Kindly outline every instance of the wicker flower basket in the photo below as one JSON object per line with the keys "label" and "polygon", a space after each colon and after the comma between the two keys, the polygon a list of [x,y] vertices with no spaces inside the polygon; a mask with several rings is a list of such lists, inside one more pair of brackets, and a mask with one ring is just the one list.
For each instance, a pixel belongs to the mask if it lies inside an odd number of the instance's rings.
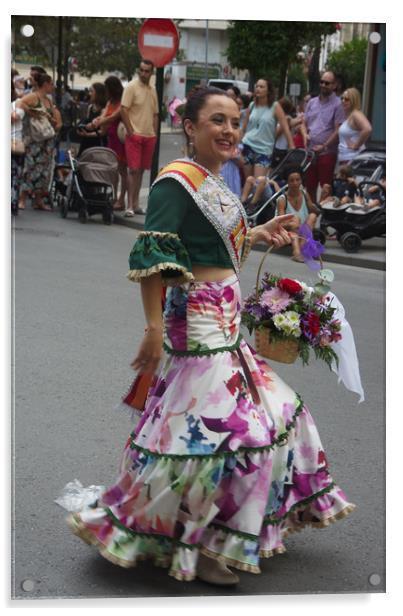
{"label": "wicker flower basket", "polygon": [[257,353],[262,356],[269,359],[283,363],[290,364],[295,362],[299,355],[298,346],[298,342],[293,340],[272,340],[270,336],[270,330],[267,328],[264,328],[255,330],[255,348]]}
{"label": "wicker flower basket", "polygon": [[[272,340],[270,336],[270,330],[267,328],[255,329],[255,347],[258,354],[268,359],[289,364],[295,362],[299,355],[298,341],[294,340],[284,340],[278,339]],[[273,248],[271,245],[263,256],[257,272],[256,289],[256,296],[258,300],[258,292],[261,270],[266,256],[270,253]],[[322,266],[322,259],[320,259],[321,264]]]}

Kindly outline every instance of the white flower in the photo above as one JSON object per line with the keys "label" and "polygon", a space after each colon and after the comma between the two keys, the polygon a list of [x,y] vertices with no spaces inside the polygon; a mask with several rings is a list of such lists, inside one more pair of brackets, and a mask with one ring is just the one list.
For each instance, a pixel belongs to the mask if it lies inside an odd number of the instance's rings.
{"label": "white flower", "polygon": [[276,314],[273,318],[273,322],[277,329],[282,330],[286,324],[286,319],[284,315],[282,314]]}
{"label": "white flower", "polygon": [[291,336],[298,337],[301,335],[301,330],[299,326],[299,315],[294,311],[287,311],[283,313],[275,315],[273,318],[273,322],[277,329],[284,332],[287,336]]}

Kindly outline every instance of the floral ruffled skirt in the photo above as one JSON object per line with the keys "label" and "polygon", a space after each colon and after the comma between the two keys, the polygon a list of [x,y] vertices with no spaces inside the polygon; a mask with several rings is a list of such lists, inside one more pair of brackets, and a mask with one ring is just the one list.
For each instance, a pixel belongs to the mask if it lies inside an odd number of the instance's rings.
{"label": "floral ruffled skirt", "polygon": [[157,565],[170,567],[170,574],[181,581],[194,579],[199,551],[246,572],[259,573],[259,559],[286,551],[283,542],[285,536],[306,526],[324,527],[352,511],[354,507],[330,476],[324,451],[312,417],[300,397],[277,376],[239,336],[241,292],[235,275],[219,283],[194,283],[171,289],[168,293],[164,317],[166,357],[136,429],[130,435],[123,452],[118,479],[94,505],[69,516],[71,529],[88,543],[96,545],[103,557],[123,567],[133,567],[139,559],[152,558]]}

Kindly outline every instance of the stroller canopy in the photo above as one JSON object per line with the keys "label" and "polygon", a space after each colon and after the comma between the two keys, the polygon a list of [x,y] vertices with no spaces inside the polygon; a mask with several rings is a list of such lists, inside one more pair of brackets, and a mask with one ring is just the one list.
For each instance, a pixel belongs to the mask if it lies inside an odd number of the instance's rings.
{"label": "stroller canopy", "polygon": [[114,151],[108,148],[100,147],[95,147],[84,150],[78,161],[77,168],[81,176],[85,181],[115,185],[118,180],[118,160]]}

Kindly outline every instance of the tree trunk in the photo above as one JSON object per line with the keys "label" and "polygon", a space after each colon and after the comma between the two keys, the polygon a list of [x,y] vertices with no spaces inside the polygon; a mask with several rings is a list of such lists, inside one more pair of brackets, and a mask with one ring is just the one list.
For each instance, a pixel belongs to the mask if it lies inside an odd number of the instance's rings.
{"label": "tree trunk", "polygon": [[317,96],[319,93],[319,80],[320,82],[319,65],[320,54],[321,48],[320,41],[318,41],[315,47],[311,60],[309,67],[308,75],[309,85],[309,93],[313,96]]}
{"label": "tree trunk", "polygon": [[279,98],[286,96],[286,82],[288,66],[284,65],[280,70],[279,89]]}

